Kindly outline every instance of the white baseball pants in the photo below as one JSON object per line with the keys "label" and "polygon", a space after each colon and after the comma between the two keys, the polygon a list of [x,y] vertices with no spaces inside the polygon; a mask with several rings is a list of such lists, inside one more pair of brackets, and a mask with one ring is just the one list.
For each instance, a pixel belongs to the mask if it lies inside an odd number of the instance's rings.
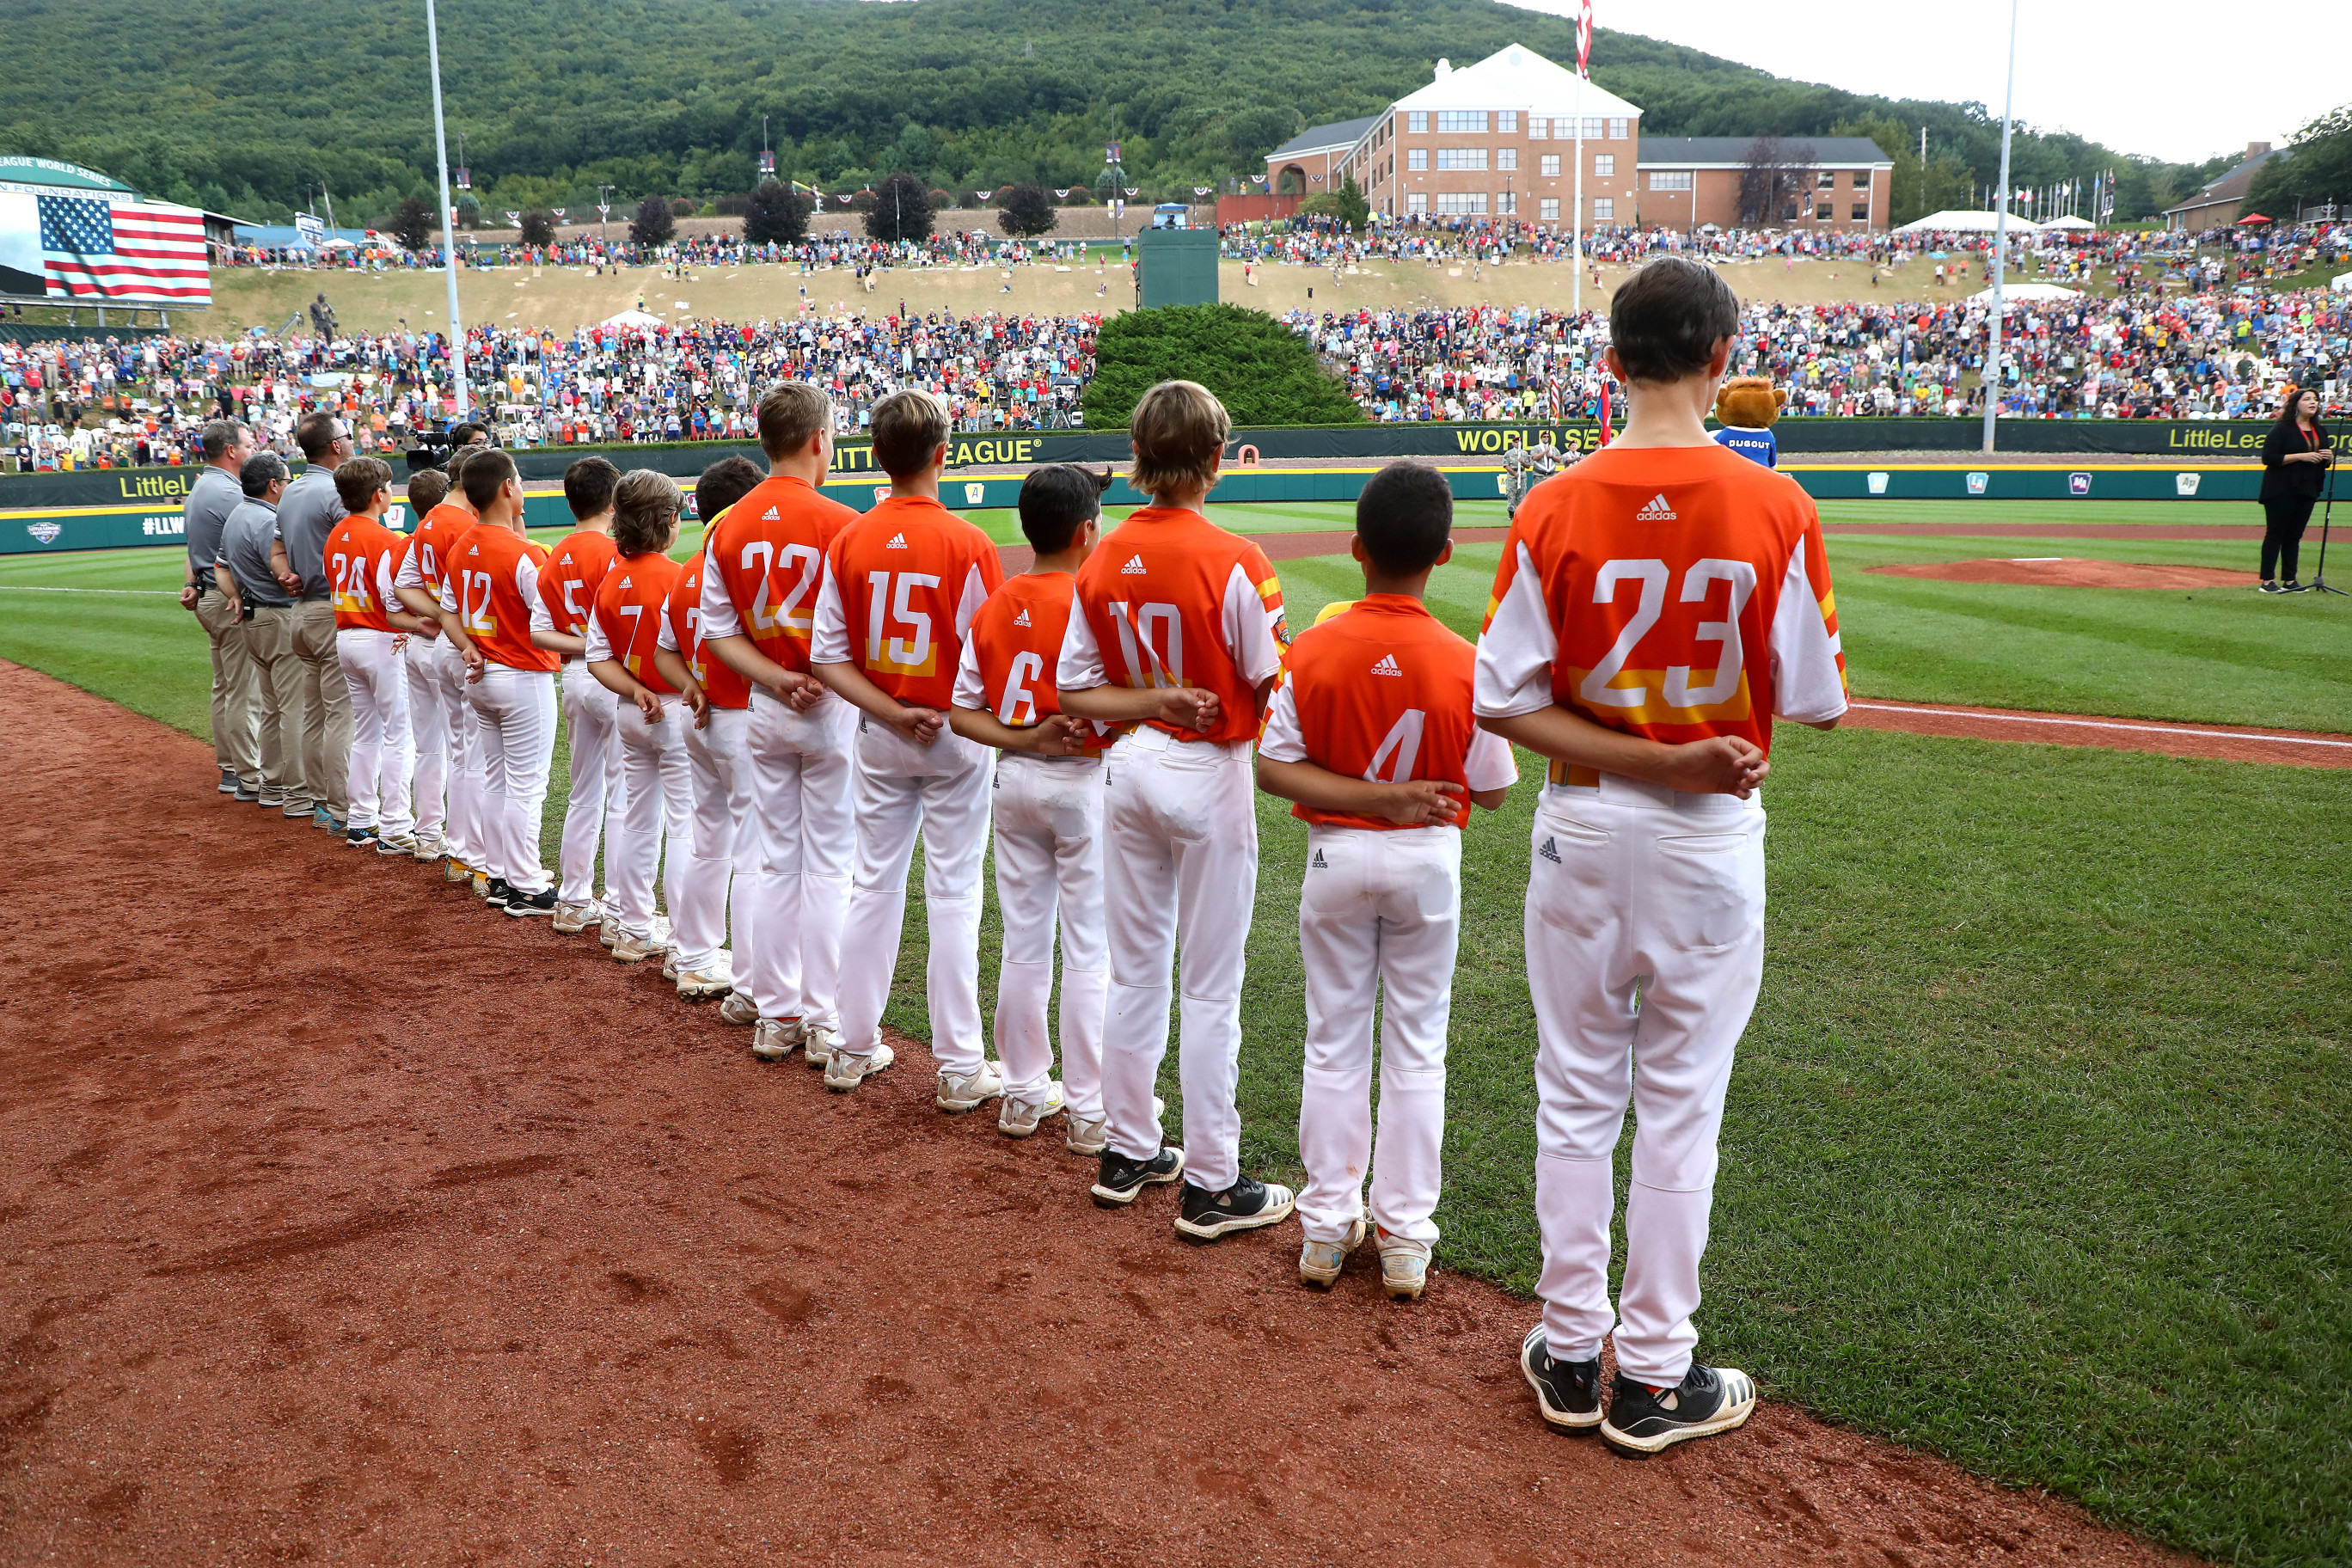
{"label": "white baseball pants", "polygon": [[634,703],[620,704],[617,721],[625,780],[626,805],[620,830],[608,833],[606,855],[607,882],[622,931],[640,941],[651,936],[656,912],[654,884],[657,867],[662,867],[665,836],[671,848],[662,879],[664,899],[674,918],[685,900],[680,881],[686,871],[692,825],[692,788],[684,732],[691,724],[691,713],[677,697],[662,698],[663,721],[650,725]]}
{"label": "white baseball pants", "polygon": [[1053,1076],[1053,1041],[1047,1027],[1058,922],[1062,962],[1060,1024],[1065,1104],[1072,1118],[1101,1119],[1101,1048],[1108,982],[1103,906],[1105,768],[1097,759],[1043,757],[1010,752],[997,759],[992,811],[996,884],[1003,931],[994,1033],[1007,1096],[1042,1104]]}
{"label": "white baseball pants", "polygon": [[352,728],[348,767],[349,828],[374,828],[385,840],[408,837],[416,826],[410,808],[409,782],[414,755],[407,701],[404,635],[370,628],[343,628],[336,636],[339,666],[349,692]]}
{"label": "white baseball pants", "polygon": [[1525,924],[1529,983],[1538,1030],[1537,1207],[1545,1259],[1538,1285],[1551,1353],[1570,1360],[1595,1357],[1613,1321],[1606,1284],[1614,1197],[1612,1163],[1630,1097],[1637,1114],[1625,1216],[1626,1260],[1613,1330],[1618,1367],[1628,1376],[1657,1387],[1679,1383],[1691,1361],[1722,1113],[1736,1047],[1759,994],[1763,949],[1765,814],[1759,801],[1681,794],[1603,774],[1598,786],[1549,786],[1537,811]]}
{"label": "white baseball pants", "polygon": [[[1310,827],[1298,918],[1307,1023],[1298,1139],[1307,1179],[1297,1206],[1307,1238],[1339,1243],[1362,1215],[1364,1174],[1371,1173],[1371,1216],[1384,1232],[1429,1245],[1439,1236],[1432,1218],[1441,1187],[1448,1022],[1459,929],[1461,835],[1451,826],[1388,831],[1318,825]],[[1384,986],[1380,1031],[1381,1089],[1377,1137],[1371,1103],[1374,1010]]]}
{"label": "white baseball pants", "polygon": [[748,930],[738,934],[738,959],[749,951],[751,994],[763,1020],[799,1018],[811,1025],[838,1026],[837,987],[854,841],[853,780],[856,710],[831,694],[804,714],[755,688],[746,714],[745,746],[751,780],[750,854],[753,867]]}
{"label": "white baseball pants", "polygon": [[443,638],[411,634],[403,657],[414,764],[409,794],[419,844],[438,844],[446,828],[446,796],[450,754],[450,730],[441,668]]}
{"label": "white baseball pants", "polygon": [[561,700],[569,739],[567,802],[559,853],[559,900],[583,905],[593,899],[598,847],[625,812],[625,784],[617,732],[619,698],[588,673],[583,661],[568,661],[561,674]]}
{"label": "white baseball pants", "polygon": [[706,728],[694,729],[690,710],[682,712],[692,801],[690,858],[681,884],[682,900],[671,911],[680,969],[708,973],[727,942],[730,904],[742,902],[732,890],[737,868],[739,830],[750,809],[750,771],[743,752],[746,711],[711,708]]}
{"label": "white baseball pants", "polygon": [[449,744],[445,837],[450,857],[471,868],[485,870],[488,850],[480,831],[481,800],[486,789],[478,718],[471,700],[465,662],[445,638],[441,641],[440,662],[443,704],[448,718]]}
{"label": "white baseball pants", "polygon": [[557,705],[552,671],[519,669],[494,662],[488,664],[480,681],[468,688],[482,764],[477,833],[488,874],[503,879],[517,891],[536,894],[552,885],[541,854],[542,816],[556,733]]}
{"label": "white baseball pants", "polygon": [[1105,898],[1110,983],[1102,1068],[1109,1147],[1134,1160],[1154,1157],[1163,1136],[1152,1098],[1170,1028],[1171,972],[1181,942],[1179,1049],[1188,1182],[1218,1192],[1239,1180],[1239,1117],[1235,1102],[1242,985],[1259,854],[1250,746],[1181,741],[1146,727],[1119,741],[1108,761]]}
{"label": "white baseball pants", "polygon": [[856,849],[841,952],[837,1001],[844,1047],[851,1055],[868,1055],[877,1045],[900,947],[908,875],[919,830],[924,848],[928,946],[926,986],[932,1053],[940,1071],[975,1073],[985,1059],[979,1004],[978,945],[982,900],[980,875],[988,840],[992,752],[943,729],[930,747],[918,746],[879,721],[861,724],[855,752]]}

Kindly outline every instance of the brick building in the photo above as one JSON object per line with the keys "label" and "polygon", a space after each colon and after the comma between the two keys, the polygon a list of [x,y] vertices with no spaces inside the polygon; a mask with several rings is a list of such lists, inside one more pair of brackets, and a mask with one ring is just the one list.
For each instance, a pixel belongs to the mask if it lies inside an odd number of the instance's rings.
{"label": "brick building", "polygon": [[2281,155],[2267,142],[2249,142],[2245,158],[2180,204],[2167,209],[2164,215],[2168,230],[2197,233],[2233,226],[2243,214],[2244,199],[2255,176],[2272,158]]}
{"label": "brick building", "polygon": [[[1440,59],[1433,81],[1371,116],[1313,127],[1266,155],[1266,192],[1297,199],[1336,190],[1349,174],[1377,214],[1498,219],[1567,227],[1576,198],[1577,119],[1583,119],[1585,226],[1736,225],[1741,176],[1751,138],[1641,139],[1642,110],[1520,45],[1513,45],[1460,70]],[[1783,203],[1789,216],[1768,219],[1767,227],[1882,229],[1887,226],[1891,162],[1864,137],[1789,141],[1788,153],[1810,143],[1814,153],[1804,173],[1813,200]]]}

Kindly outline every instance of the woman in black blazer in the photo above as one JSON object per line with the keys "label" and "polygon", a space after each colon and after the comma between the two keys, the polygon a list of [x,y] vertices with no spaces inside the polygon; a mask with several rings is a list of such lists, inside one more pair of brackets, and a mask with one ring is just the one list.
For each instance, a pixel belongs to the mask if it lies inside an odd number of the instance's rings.
{"label": "woman in black blazer", "polygon": [[[2296,580],[2299,544],[2333,458],[2328,434],[2317,422],[2319,398],[2315,391],[2288,386],[2280,417],[2266,436],[2261,453],[2264,472],[2258,497],[2265,511],[2266,529],[2261,552],[2262,593],[2303,593],[2306,588]],[[2285,582],[2278,582],[2275,569],[2284,564]]]}

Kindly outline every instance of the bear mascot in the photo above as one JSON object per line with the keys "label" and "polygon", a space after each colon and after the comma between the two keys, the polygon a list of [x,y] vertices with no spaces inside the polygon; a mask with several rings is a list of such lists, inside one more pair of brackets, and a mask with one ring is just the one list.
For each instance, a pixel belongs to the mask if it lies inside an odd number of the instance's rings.
{"label": "bear mascot", "polygon": [[1769,379],[1760,377],[1731,377],[1721,385],[1714,410],[1722,428],[1712,434],[1713,440],[1769,468],[1777,468],[1777,441],[1770,429],[1787,402],[1787,391],[1776,388]]}

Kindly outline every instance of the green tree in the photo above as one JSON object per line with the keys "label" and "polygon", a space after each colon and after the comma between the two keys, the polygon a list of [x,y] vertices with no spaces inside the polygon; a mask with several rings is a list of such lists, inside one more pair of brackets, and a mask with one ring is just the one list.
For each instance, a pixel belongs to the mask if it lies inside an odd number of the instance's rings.
{"label": "green tree", "polygon": [[1337,216],[1361,234],[1369,224],[1370,214],[1370,203],[1358,186],[1351,169],[1344,174],[1339,190],[1336,194]]}
{"label": "green tree", "polygon": [[524,212],[520,222],[519,238],[524,246],[544,247],[552,244],[555,237],[555,224],[552,213],[543,208],[534,208]]}
{"label": "green tree", "polygon": [[2352,202],[2352,104],[2347,104],[2309,122],[2299,131],[2284,156],[2273,158],[2258,171],[2249,190],[2247,207],[2277,219],[2291,219],[2298,206]]}
{"label": "green tree", "polygon": [[649,195],[642,199],[629,225],[629,236],[632,242],[640,246],[656,246],[667,242],[676,234],[676,217],[667,200],[658,195]]}
{"label": "green tree", "polygon": [[1887,118],[1841,121],[1832,128],[1831,135],[1868,137],[1891,162],[1889,205],[1891,224],[1898,226],[1937,211],[1969,207],[1972,203],[1972,177],[1967,165],[1952,153],[1937,151],[1931,139],[1929,156],[1924,165],[1919,155],[1919,128]]}
{"label": "green tree", "polygon": [[1366,417],[1338,379],[1325,371],[1311,342],[1269,314],[1224,304],[1167,307],[1127,312],[1108,319],[1097,340],[1097,374],[1084,395],[1085,420],[1089,428],[1124,427],[1142,393],[1160,382],[1182,378],[1204,384],[1223,402],[1237,426],[1360,424]]}
{"label": "green tree", "polygon": [[923,181],[904,171],[888,176],[876,192],[871,204],[865,211],[864,226],[869,237],[887,243],[928,239],[934,228],[930,195]]}
{"label": "green tree", "polygon": [[751,195],[749,210],[745,213],[743,233],[747,243],[794,245],[806,237],[811,206],[808,199],[774,179],[763,181]]}
{"label": "green tree", "polygon": [[1052,231],[1058,224],[1058,216],[1048,192],[1042,186],[1031,183],[1011,186],[998,193],[1000,201],[999,215],[1004,232],[1013,237],[1039,236]]}
{"label": "green tree", "polygon": [[422,248],[431,237],[436,225],[435,216],[424,198],[412,195],[402,199],[387,224],[388,232],[405,248],[413,250]]}

